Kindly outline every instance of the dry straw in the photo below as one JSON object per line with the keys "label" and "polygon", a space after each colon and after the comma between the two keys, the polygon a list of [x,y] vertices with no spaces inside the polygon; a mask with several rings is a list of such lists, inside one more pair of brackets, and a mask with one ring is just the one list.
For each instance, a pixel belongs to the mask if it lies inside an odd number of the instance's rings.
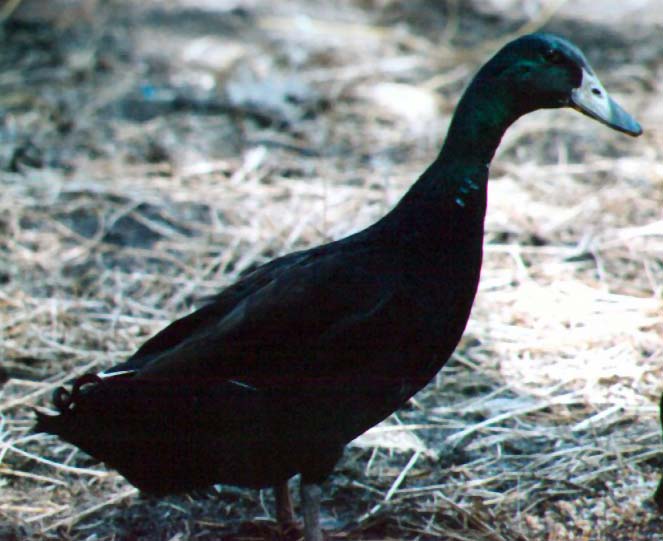
{"label": "dry straw", "polygon": [[[463,84],[491,48],[511,34],[456,12],[441,38],[422,29],[406,4],[370,1],[405,22],[365,10],[365,1],[307,7],[294,33],[288,8],[272,14],[258,1],[255,18],[231,20],[241,31],[229,35],[242,62],[215,74],[219,81],[267,80],[294,77],[301,101],[266,109],[267,127],[250,116],[262,103],[238,106],[238,114],[203,115],[196,111],[157,115],[141,123],[125,118],[110,106],[143,81],[141,63],[158,59],[156,43],[168,53],[168,33],[134,12],[132,56],[110,53],[108,69],[118,76],[69,80],[80,59],[65,45],[61,64],[45,69],[62,87],[46,84],[26,57],[0,76],[0,84],[23,79],[28,83],[3,128],[15,155],[28,140],[43,153],[40,166],[19,161],[0,172],[0,275],[0,354],[9,378],[0,395],[0,517],[9,537],[41,539],[216,539],[220,532],[246,539],[276,534],[265,521],[271,507],[252,492],[223,487],[197,496],[144,501],[119,477],[53,437],[31,434],[31,406],[46,406],[52,390],[76,375],[111,365],[131,353],[144,339],[253,266],[280,254],[342,236],[375,220],[392,205],[432,157]],[[517,123],[505,139],[493,168],[481,290],[465,338],[448,367],[404,409],[354,443],[326,490],[327,527],[334,537],[478,540],[644,539],[662,525],[642,504],[653,491],[660,450],[655,405],[662,381],[663,185],[662,80],[661,41],[644,37],[617,59],[591,46],[605,84],[645,123],[646,135],[633,142],[572,113],[539,113]],[[126,36],[115,14],[100,12],[101,21],[76,53],[101,54],[100,36]],[[414,118],[389,99],[389,92],[415,92],[431,105]],[[175,53],[163,59],[175,80],[207,81]],[[54,138],[51,112],[72,115],[75,135]],[[550,2],[528,29],[546,23],[561,2]],[[189,39],[181,28],[173,39],[183,47]],[[74,173],[61,166],[70,159]]]}

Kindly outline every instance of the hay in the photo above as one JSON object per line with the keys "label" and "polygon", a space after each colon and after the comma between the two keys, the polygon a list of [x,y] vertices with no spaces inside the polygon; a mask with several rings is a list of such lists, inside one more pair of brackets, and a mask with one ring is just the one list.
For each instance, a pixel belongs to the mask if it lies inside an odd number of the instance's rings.
{"label": "hay", "polygon": [[[146,338],[248,269],[277,255],[346,235],[383,215],[433,157],[462,86],[488,53],[514,33],[546,25],[581,42],[608,89],[643,121],[647,133],[638,140],[626,139],[570,112],[541,112],[519,121],[506,136],[493,167],[481,289],[463,342],[445,370],[403,410],[353,443],[327,486],[323,506],[331,537],[459,540],[656,539],[663,522],[643,505],[654,489],[661,462],[657,409],[663,354],[663,217],[661,213],[663,174],[662,46],[656,28],[619,43],[627,52],[617,58],[608,29],[589,25],[577,37],[554,12],[566,2],[544,2],[538,16],[524,22],[492,21],[470,10],[390,1],[305,4],[294,0],[277,7],[254,1],[244,11],[197,11],[177,3],[97,6],[92,21],[63,25],[4,29],[0,86],[7,90],[0,99],[5,115],[0,128],[0,232],[0,356],[8,378],[0,394],[0,514],[7,539],[198,539],[278,537],[270,522],[270,495],[220,486],[198,495],[144,501],[117,475],[55,438],[31,434],[32,406],[46,406],[52,390],[76,375],[108,366],[126,357]],[[402,109],[402,96],[418,96],[416,111]],[[209,53],[202,62],[194,53],[202,47]],[[447,21],[442,33],[432,21]],[[222,90],[233,85],[232,101]]]}

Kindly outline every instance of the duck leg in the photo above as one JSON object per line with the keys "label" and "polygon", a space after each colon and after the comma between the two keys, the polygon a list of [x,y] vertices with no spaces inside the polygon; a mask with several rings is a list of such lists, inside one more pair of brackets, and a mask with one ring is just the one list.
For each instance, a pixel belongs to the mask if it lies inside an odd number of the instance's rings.
{"label": "duck leg", "polygon": [[304,523],[304,541],[323,541],[322,532],[320,526],[320,513],[321,489],[320,485],[313,483],[307,483],[302,479],[300,482],[300,487],[302,511]]}
{"label": "duck leg", "polygon": [[288,527],[295,523],[292,502],[287,480],[273,487],[276,506],[276,516],[278,524],[283,528]]}

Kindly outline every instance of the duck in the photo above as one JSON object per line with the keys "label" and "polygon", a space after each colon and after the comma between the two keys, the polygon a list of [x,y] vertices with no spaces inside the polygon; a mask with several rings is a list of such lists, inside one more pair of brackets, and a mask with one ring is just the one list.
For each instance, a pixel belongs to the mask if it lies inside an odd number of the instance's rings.
{"label": "duck", "polygon": [[394,207],[375,223],[342,239],[278,257],[251,271],[210,299],[204,306],[163,328],[123,362],[100,373],[82,375],[68,388],[60,387],[53,393],[54,412],[37,411],[36,431],[54,434],[114,469],[143,492],[158,495],[186,492],[215,484],[274,489],[277,520],[284,525],[294,520],[287,481],[299,475],[304,541],[323,541],[320,525],[321,485],[330,475],[349,442],[396,411],[429,382],[452,355],[466,326],[479,284],[490,164],[505,130],[520,117],[538,109],[571,108],[615,130],[636,137],[643,132],[638,122],[611,98],[579,48],[561,36],[535,32],[506,43],[477,73],[458,103],[439,154]]}

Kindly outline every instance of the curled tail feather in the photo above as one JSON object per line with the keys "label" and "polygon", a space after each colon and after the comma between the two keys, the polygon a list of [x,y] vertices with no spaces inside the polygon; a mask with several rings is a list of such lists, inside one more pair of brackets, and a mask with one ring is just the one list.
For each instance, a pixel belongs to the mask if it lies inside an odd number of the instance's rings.
{"label": "curled tail feather", "polygon": [[73,383],[70,392],[64,387],[59,387],[54,390],[52,397],[53,404],[58,411],[58,415],[50,415],[34,409],[36,417],[36,423],[34,427],[34,432],[43,432],[57,435],[61,435],[66,426],[66,420],[71,412],[75,410],[77,404],[80,399],[83,387],[87,385],[100,383],[101,379],[95,374],[89,373],[79,377]]}
{"label": "curled tail feather", "polygon": [[71,410],[74,408],[81,395],[81,390],[85,385],[98,383],[102,380],[98,375],[89,373],[90,374],[85,374],[74,381],[71,392],[67,391],[64,387],[59,387],[54,391],[52,400],[55,406],[61,414]]}

